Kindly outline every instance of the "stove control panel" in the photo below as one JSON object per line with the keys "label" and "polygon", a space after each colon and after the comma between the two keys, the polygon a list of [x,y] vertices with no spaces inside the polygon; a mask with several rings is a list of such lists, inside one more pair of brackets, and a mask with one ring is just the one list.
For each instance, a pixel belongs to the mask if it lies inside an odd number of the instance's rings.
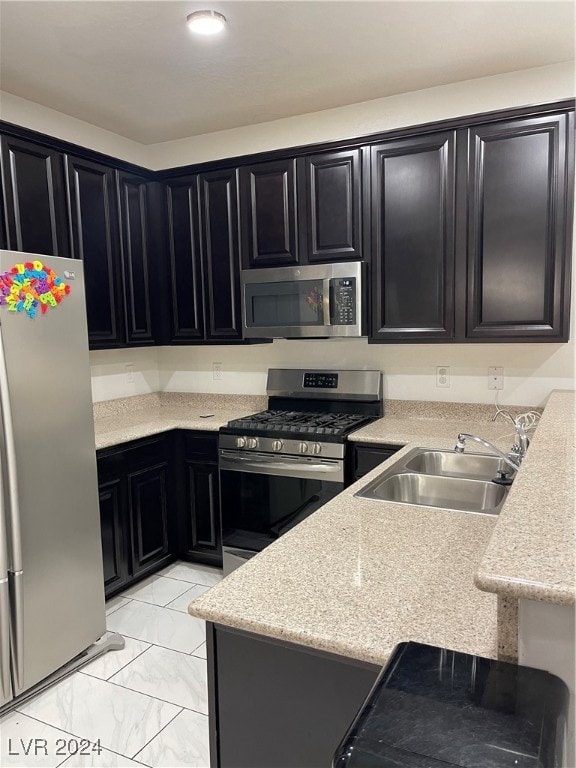
{"label": "stove control panel", "polygon": [[250,437],[246,435],[230,435],[221,433],[219,439],[219,449],[236,450],[244,453],[267,454],[301,456],[309,461],[315,456],[321,456],[327,459],[343,459],[345,451],[345,444],[336,442],[323,442],[312,439],[308,440],[284,438],[284,439],[261,436],[257,437]]}
{"label": "stove control panel", "polygon": [[305,388],[324,389],[336,389],[338,386],[338,373],[313,371],[315,372],[304,372],[303,385]]}

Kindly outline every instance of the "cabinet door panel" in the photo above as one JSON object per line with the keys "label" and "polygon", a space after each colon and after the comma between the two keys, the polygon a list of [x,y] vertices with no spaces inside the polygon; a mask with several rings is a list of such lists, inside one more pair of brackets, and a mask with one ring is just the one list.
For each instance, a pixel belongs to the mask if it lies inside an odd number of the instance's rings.
{"label": "cabinet door panel", "polygon": [[199,551],[206,551],[216,556],[220,556],[220,535],[218,473],[217,465],[201,464],[186,461],[187,481],[187,510],[189,538],[189,548],[190,552]]}
{"label": "cabinet door panel", "polygon": [[451,337],[453,328],[454,196],[454,158],[455,142],[453,132],[386,143],[371,148],[372,178],[372,341],[444,339]]}
{"label": "cabinet door panel", "polygon": [[70,203],[70,216],[72,224],[72,257],[83,260],[85,281],[89,339],[91,347],[109,347],[124,345],[123,310],[117,211],[117,201],[113,169],[69,156],[66,161]]}
{"label": "cabinet door panel", "polygon": [[306,239],[305,247],[308,261],[313,262],[361,258],[361,176],[360,149],[343,152],[334,152],[304,158],[306,214],[306,224],[304,228]]}
{"label": "cabinet door panel", "polygon": [[296,188],[296,159],[286,159],[241,168],[241,180],[243,215],[244,258],[246,267],[298,264]]}
{"label": "cabinet door panel", "polygon": [[169,182],[166,189],[172,308],[171,343],[185,343],[204,339],[204,329],[202,299],[202,279],[198,227],[197,177],[193,177],[176,182]]}
{"label": "cabinet door panel", "polygon": [[27,141],[5,136],[1,138],[3,187],[7,214],[8,244],[12,250],[66,257],[70,256],[66,208],[66,197],[63,167],[63,156],[59,153]]}
{"label": "cabinet door panel", "polygon": [[203,174],[199,176],[201,236],[202,254],[205,273],[205,301],[206,339],[242,339],[239,274],[240,268],[239,241],[238,202],[238,171],[233,169]]}
{"label": "cabinet door panel", "polygon": [[131,516],[132,538],[133,573],[135,576],[169,555],[168,532],[167,469],[168,463],[164,462],[148,468],[128,473],[129,504]]}
{"label": "cabinet door panel", "polygon": [[126,547],[124,536],[125,519],[127,515],[123,481],[120,477],[99,483],[100,513],[105,590],[107,597],[119,589],[126,583],[128,575],[128,565]]}
{"label": "cabinet door panel", "polygon": [[566,150],[568,118],[565,114],[481,126],[470,130],[468,194],[468,248],[466,334],[469,338],[564,337],[567,332],[567,319],[562,310],[567,304],[569,285],[565,285],[568,232],[566,210],[568,161]]}
{"label": "cabinet door panel", "polygon": [[365,475],[399,450],[399,446],[372,444],[355,444],[352,453],[352,459],[353,463],[351,480],[354,481]]}
{"label": "cabinet door panel", "polygon": [[123,276],[126,312],[126,337],[129,344],[150,344],[154,342],[151,301],[152,297],[150,253],[149,249],[147,181],[141,177],[119,172],[118,177]]}

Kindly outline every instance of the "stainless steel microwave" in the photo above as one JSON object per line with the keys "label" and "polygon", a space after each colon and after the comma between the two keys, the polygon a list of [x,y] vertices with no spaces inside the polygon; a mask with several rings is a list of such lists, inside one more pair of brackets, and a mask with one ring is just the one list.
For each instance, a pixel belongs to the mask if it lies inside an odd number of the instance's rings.
{"label": "stainless steel microwave", "polygon": [[360,337],[362,333],[362,262],[344,262],[325,264],[261,269],[241,270],[243,321],[245,338],[301,338]]}

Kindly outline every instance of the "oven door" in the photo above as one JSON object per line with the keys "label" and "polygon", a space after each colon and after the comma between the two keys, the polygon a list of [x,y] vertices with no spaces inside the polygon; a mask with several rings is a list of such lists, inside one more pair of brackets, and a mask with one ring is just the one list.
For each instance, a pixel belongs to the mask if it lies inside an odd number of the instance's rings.
{"label": "oven door", "polygon": [[219,457],[224,560],[227,554],[239,559],[236,564],[262,549],[296,525],[338,494],[344,487],[344,462],[340,460],[319,459],[312,457],[294,457],[220,449]]}

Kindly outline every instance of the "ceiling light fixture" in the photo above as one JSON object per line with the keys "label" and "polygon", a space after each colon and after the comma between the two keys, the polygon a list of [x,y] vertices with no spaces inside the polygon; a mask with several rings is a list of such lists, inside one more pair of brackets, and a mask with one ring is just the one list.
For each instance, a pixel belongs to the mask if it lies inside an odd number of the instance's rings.
{"label": "ceiling light fixture", "polygon": [[226,24],[226,20],[225,16],[215,11],[209,10],[202,10],[191,13],[187,17],[187,25],[192,32],[203,35],[212,35],[217,34],[223,31]]}

